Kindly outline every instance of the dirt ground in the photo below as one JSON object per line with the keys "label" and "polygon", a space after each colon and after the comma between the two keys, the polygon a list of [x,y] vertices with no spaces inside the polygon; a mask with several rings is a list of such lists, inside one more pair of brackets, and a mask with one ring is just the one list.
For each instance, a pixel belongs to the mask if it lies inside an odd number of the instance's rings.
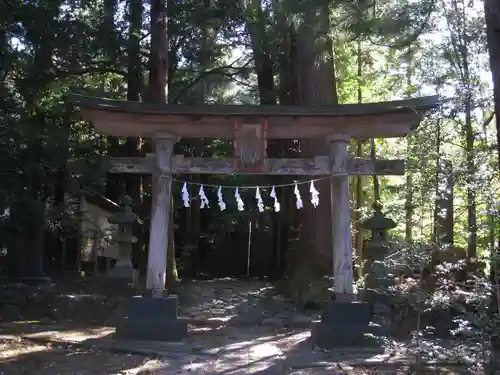
{"label": "dirt ground", "polygon": [[[190,374],[231,374],[322,375],[358,375],[393,374],[397,375],[417,373],[412,366],[396,365],[369,365],[349,366],[341,363],[333,366],[324,365],[320,367],[300,368],[291,368],[266,371],[268,369],[236,369],[232,371],[211,372],[206,370],[194,363],[183,368],[174,368],[168,359],[162,358],[153,358],[143,355],[120,353],[106,350],[78,348],[71,345],[43,344],[18,338],[0,339],[0,374],[11,375],[31,374],[37,375],[139,375],[153,374],[157,375]],[[419,373],[432,375],[443,374],[455,375],[462,374],[474,374],[462,369],[428,367]]]}
{"label": "dirt ground", "polygon": [[[218,280],[184,284],[180,293],[180,314],[191,319],[189,337],[181,344],[143,343],[121,343],[112,339],[112,320],[118,309],[120,299],[126,297],[127,293],[102,293],[106,288],[76,287],[52,285],[43,289],[23,286],[21,291],[9,290],[9,298],[2,298],[0,333],[0,374],[61,375],[149,374],[164,375],[198,375],[207,374],[242,375],[247,374],[270,375],[319,375],[406,374],[417,373],[411,357],[407,352],[391,350],[382,355],[362,350],[341,350],[326,352],[314,348],[310,342],[308,324],[317,317],[317,312],[298,312],[274,291],[270,285],[259,281]],[[480,374],[462,366],[420,369],[422,374]],[[6,318],[9,312],[15,312],[23,321]],[[20,293],[23,304],[14,304],[11,299]],[[34,289],[36,297],[30,296]]]}
{"label": "dirt ground", "polygon": [[98,374],[146,374],[149,359],[139,355],[118,354],[100,350],[77,348],[70,346],[53,345],[49,343],[43,344],[14,337],[10,339],[4,339],[0,341],[0,374],[10,375],[25,374],[41,375]]}

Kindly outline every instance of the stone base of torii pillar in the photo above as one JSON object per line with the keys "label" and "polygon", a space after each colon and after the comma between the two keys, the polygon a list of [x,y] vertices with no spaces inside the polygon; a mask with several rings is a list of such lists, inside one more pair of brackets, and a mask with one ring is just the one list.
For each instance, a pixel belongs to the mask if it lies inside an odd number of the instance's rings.
{"label": "stone base of torii pillar", "polygon": [[177,296],[173,295],[168,297],[156,298],[149,296],[143,296],[131,298],[125,302],[124,308],[125,316],[116,323],[116,338],[142,341],[155,341],[176,342],[181,341],[187,336],[187,320],[178,317],[178,300]]}
{"label": "stone base of torii pillar", "polygon": [[325,305],[320,321],[313,324],[311,335],[313,343],[320,348],[330,349],[335,347],[377,345],[376,337],[385,334],[381,326],[371,323],[372,311],[369,303],[358,300],[353,290],[354,276],[352,261],[352,250],[350,230],[350,216],[348,174],[347,168],[348,158],[348,147],[349,137],[341,135],[332,135],[328,140],[330,147],[330,162],[332,177],[330,178],[333,257],[334,295]]}
{"label": "stone base of torii pillar", "polygon": [[311,338],[313,343],[318,347],[325,349],[330,349],[338,347],[361,346],[379,346],[378,337],[385,336],[386,332],[380,325],[371,322],[372,314],[372,310],[369,303],[362,301],[347,301],[332,299],[326,303],[320,321],[313,323],[311,330]]}

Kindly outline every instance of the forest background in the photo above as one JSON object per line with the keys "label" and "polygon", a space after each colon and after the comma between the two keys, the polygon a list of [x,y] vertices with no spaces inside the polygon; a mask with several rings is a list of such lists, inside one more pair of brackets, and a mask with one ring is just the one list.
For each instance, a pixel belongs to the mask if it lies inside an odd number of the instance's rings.
{"label": "forest background", "polygon": [[[2,236],[8,274],[52,273],[69,262],[61,259],[64,239],[73,238],[79,219],[78,204],[82,196],[95,195],[118,203],[126,193],[132,197],[135,211],[145,222],[135,231],[141,240],[134,250],[134,262],[141,268],[145,267],[150,206],[150,176],[104,176],[97,167],[100,156],[140,156],[153,150],[149,139],[105,137],[98,134],[75,114],[66,97],[73,92],[128,100],[193,104],[329,104],[364,103],[438,94],[442,105],[426,117],[416,133],[404,139],[352,141],[351,152],[357,156],[406,159],[408,171],[404,177],[351,177],[353,248],[361,255],[364,234],[359,224],[371,214],[374,201],[382,201],[385,213],[398,224],[390,236],[406,247],[432,243],[450,247],[467,258],[489,259],[499,245],[498,136],[491,71],[499,71],[498,7],[487,0],[336,1],[174,0],[58,0],[34,1],[8,0],[1,3],[0,36],[0,160],[0,203],[3,212]],[[175,198],[175,257],[169,256],[170,283],[176,278],[177,270],[186,275],[198,275],[203,272],[220,275],[244,273],[243,264],[237,271],[215,267],[228,253],[241,246],[245,258],[249,221],[262,235],[261,262],[255,263],[256,275],[300,279],[297,284],[309,286],[311,281],[330,273],[331,248],[328,241],[316,240],[328,235],[328,226],[318,225],[330,206],[323,203],[315,214],[311,208],[297,214],[292,201],[293,188],[279,189],[279,200],[286,203],[281,213],[238,213],[232,201],[223,214],[214,208],[200,211],[195,197],[189,211]],[[184,139],[176,144],[176,152],[191,156],[218,156],[232,153],[232,143],[209,139]],[[250,185],[291,183],[290,179],[248,176],[225,177],[177,176],[182,180],[209,184]],[[323,146],[292,141],[270,142],[268,152],[271,157],[310,156]],[[180,184],[176,184],[173,198],[180,197]],[[255,192],[247,191],[244,199],[253,200]],[[311,255],[308,243],[320,244]],[[40,236],[19,236],[27,230]]]}

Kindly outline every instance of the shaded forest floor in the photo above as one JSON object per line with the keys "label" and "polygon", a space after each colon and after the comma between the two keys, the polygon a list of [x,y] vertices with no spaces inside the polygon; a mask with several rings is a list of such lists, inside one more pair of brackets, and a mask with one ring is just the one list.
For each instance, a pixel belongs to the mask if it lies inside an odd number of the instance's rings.
{"label": "shaded forest floor", "polygon": [[[180,314],[190,319],[190,334],[183,343],[124,342],[113,339],[113,321],[119,313],[120,302],[133,292],[101,280],[80,280],[35,287],[19,284],[3,286],[1,299],[0,374],[66,375],[75,374],[155,374],[160,375],[189,374],[205,374],[314,375],[406,374],[413,373],[415,356],[410,343],[399,342],[387,345],[382,353],[367,349],[340,349],[330,353],[315,349],[309,341],[309,323],[318,317],[318,311],[300,312],[276,293],[270,284],[258,281],[219,280],[188,283],[180,286]],[[448,362],[448,366],[428,367],[421,373],[436,374],[476,374],[465,366],[459,366],[457,358],[442,358],[442,362]],[[441,344],[443,353],[449,353],[453,343]],[[422,342],[435,350],[438,345],[434,342]]]}

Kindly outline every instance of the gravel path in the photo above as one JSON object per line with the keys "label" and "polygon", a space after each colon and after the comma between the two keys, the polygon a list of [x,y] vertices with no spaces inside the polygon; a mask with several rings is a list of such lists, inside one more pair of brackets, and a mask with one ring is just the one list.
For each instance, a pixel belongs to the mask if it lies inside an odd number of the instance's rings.
{"label": "gravel path", "polygon": [[270,283],[256,280],[244,280],[220,279],[212,281],[195,282],[183,286],[180,293],[180,315],[188,317],[194,322],[210,322],[241,326],[246,325],[263,325],[279,327],[289,327],[308,328],[312,320],[319,318],[319,312],[306,314],[298,312],[294,306],[286,301],[273,287]]}

